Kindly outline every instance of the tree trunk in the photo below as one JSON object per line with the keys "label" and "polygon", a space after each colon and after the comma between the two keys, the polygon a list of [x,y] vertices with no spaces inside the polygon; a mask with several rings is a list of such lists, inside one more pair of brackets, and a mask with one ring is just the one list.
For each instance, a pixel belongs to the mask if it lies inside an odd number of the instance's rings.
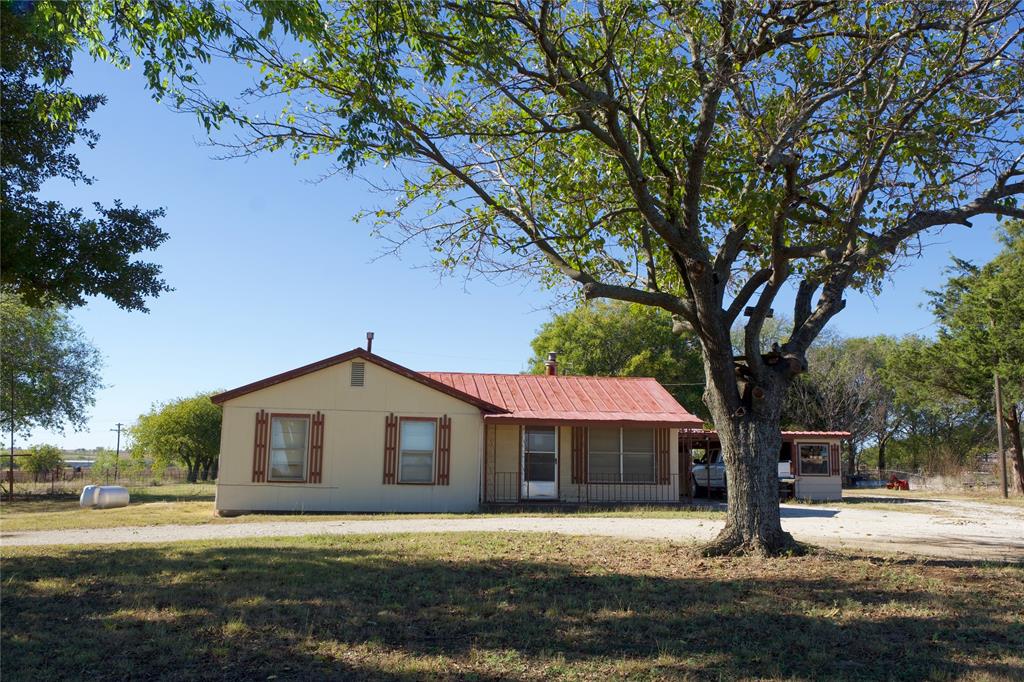
{"label": "tree trunk", "polygon": [[198,461],[188,457],[182,457],[183,460],[187,468],[187,482],[196,484],[198,475]]}
{"label": "tree trunk", "polygon": [[886,458],[885,454],[886,446],[887,439],[882,438],[878,442],[878,468],[880,472],[886,469]]}
{"label": "tree trunk", "polygon": [[[717,386],[728,385],[726,381],[710,381],[704,394],[720,439],[725,464],[728,495],[726,525],[715,540],[702,549],[706,556],[737,554],[775,555],[800,551],[800,546],[781,526],[779,496],[778,463],[781,447],[781,414],[782,402],[788,382],[779,370],[769,369],[757,387],[759,396],[755,398],[741,398],[739,407],[733,408]],[[712,377],[713,363],[706,361],[706,372]]]}
{"label": "tree trunk", "polygon": [[1012,407],[1008,414],[1004,416],[1004,422],[1007,427],[1010,445],[1009,459],[1011,465],[1008,469],[1009,482],[1008,487],[1014,489],[1019,493],[1024,494],[1024,452],[1022,452],[1022,439],[1020,417]]}
{"label": "tree trunk", "polygon": [[210,468],[211,464],[210,464],[209,460],[205,460],[202,464],[200,477],[202,481],[206,482],[209,478]]}
{"label": "tree trunk", "polygon": [[219,470],[219,454],[213,461],[211,472],[211,479],[216,480],[218,476]]}
{"label": "tree trunk", "polygon": [[847,471],[848,475],[852,476],[857,473],[857,446],[855,441],[852,438],[849,442],[848,450]]}

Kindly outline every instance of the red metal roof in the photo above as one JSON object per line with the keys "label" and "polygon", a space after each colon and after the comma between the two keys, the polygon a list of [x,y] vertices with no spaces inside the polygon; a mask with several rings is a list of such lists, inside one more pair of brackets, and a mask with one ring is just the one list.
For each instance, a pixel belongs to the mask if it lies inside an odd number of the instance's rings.
{"label": "red metal roof", "polygon": [[507,414],[487,414],[484,420],[496,423],[542,423],[627,425],[641,424],[683,428],[699,427],[703,421],[688,412],[653,378],[600,377],[553,375],[491,374],[445,372],[422,372],[424,376],[502,408]]}

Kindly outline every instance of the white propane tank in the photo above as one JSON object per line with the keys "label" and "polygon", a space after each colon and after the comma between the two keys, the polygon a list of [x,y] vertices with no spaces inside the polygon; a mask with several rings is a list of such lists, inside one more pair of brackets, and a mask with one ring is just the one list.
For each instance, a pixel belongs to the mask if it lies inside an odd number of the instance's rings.
{"label": "white propane tank", "polygon": [[111,508],[124,507],[129,504],[129,493],[126,488],[119,486],[98,486],[95,496],[95,502],[94,507],[98,509],[107,509]]}
{"label": "white propane tank", "polygon": [[96,509],[111,509],[128,506],[128,488],[117,485],[86,485],[82,490],[82,496],[78,503],[83,507],[92,507]]}
{"label": "white propane tank", "polygon": [[88,485],[83,488],[80,497],[80,507],[85,508],[90,508],[96,505],[96,493],[99,486],[93,485]]}

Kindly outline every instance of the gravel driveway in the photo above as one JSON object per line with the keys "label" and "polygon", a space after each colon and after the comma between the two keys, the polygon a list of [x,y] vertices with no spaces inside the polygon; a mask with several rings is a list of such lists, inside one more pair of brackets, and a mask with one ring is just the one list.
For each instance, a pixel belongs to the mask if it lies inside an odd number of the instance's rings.
{"label": "gravel driveway", "polygon": [[[711,539],[724,523],[713,520],[591,516],[587,515],[539,517],[506,516],[317,521],[314,515],[307,521],[265,522],[207,525],[176,525],[28,532],[4,534],[2,546],[85,545],[236,539],[324,534],[336,535],[394,533],[493,532],[537,532],[683,541]],[[915,554],[946,558],[1024,561],[1024,509],[973,502],[935,499],[913,513],[842,506],[783,505],[783,526],[799,540],[832,547]]]}

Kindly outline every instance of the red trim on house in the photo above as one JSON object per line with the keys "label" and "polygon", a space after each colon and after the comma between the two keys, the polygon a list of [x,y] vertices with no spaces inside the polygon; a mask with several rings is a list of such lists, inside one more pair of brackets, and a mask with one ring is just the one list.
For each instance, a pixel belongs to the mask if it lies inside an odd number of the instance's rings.
{"label": "red trim on house", "polygon": [[518,417],[512,414],[489,414],[484,416],[485,422],[493,424],[503,424],[553,426],[589,426],[639,428],[673,428],[682,429],[693,426],[692,422],[682,422],[671,420],[655,420],[639,419],[635,420],[621,419],[613,419],[545,418]]}
{"label": "red trim on house", "polygon": [[392,413],[385,417],[385,432],[384,461],[383,484],[394,484],[396,480],[397,448],[397,432],[398,418]]}
{"label": "red trim on house", "polygon": [[656,479],[659,485],[665,485],[671,483],[670,456],[670,430],[665,428],[655,429],[656,466],[657,468],[656,475]]}
{"label": "red trim on house", "polygon": [[323,451],[324,421],[324,415],[318,410],[313,417],[311,427],[310,463],[309,468],[309,483],[322,483]]}
{"label": "red trim on house", "polygon": [[450,478],[451,427],[451,418],[443,414],[438,423],[437,469],[436,480],[437,485],[448,485]]}
{"label": "red trim on house", "polygon": [[586,483],[587,458],[587,441],[588,439],[586,427],[573,426],[572,429],[572,456],[571,477],[572,483],[577,485]]}
{"label": "red trim on house", "polygon": [[837,443],[832,443],[829,445],[830,451],[830,473],[833,477],[841,474],[840,449],[840,445]]}
{"label": "red trim on house", "polygon": [[294,369],[212,396],[211,401],[217,404],[266,388],[339,364],[358,358],[372,363],[462,401],[474,405],[486,413],[497,413],[506,412],[503,408],[388,360],[369,352],[362,348],[356,348],[349,351]]}
{"label": "red trim on house", "polygon": [[252,478],[252,482],[264,482],[266,478],[267,451],[269,428],[269,419],[265,410],[261,410],[256,414],[255,427]]}

